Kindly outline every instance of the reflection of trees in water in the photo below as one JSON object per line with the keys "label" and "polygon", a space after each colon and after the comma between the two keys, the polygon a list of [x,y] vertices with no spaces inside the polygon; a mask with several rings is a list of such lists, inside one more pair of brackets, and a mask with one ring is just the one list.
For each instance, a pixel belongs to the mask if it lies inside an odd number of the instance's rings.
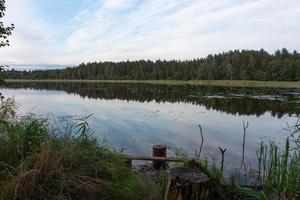
{"label": "reflection of trees in water", "polygon": [[[297,111],[298,104],[296,103],[299,90],[276,89],[266,88],[238,88],[205,86],[169,85],[141,84],[124,84],[102,83],[74,83],[52,82],[50,83],[10,83],[8,87],[15,88],[26,88],[42,90],[61,90],[66,92],[80,95],[82,97],[86,97],[94,99],[112,99],[129,100],[143,102],[155,101],[159,103],[166,102],[176,103],[181,102],[205,106],[206,109],[212,109],[230,114],[247,115],[254,115],[259,116],[268,111],[275,117],[281,118],[285,114],[291,115],[300,113],[299,108]],[[260,96],[264,96],[264,98],[259,99]]]}

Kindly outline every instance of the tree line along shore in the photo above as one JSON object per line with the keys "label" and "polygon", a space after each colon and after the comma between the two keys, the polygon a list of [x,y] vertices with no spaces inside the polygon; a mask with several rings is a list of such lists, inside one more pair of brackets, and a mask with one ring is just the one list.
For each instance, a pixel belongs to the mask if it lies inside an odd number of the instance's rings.
{"label": "tree line along shore", "polygon": [[216,86],[239,87],[257,87],[280,88],[300,88],[300,81],[262,81],[240,80],[190,80],[186,81],[180,80],[101,80],[67,79],[6,79],[5,81],[8,83],[22,83],[20,82],[29,83],[27,82],[36,83],[57,83],[61,82],[68,83],[125,83],[132,84],[136,83],[149,84],[175,85],[191,85]]}
{"label": "tree line along shore", "polygon": [[183,61],[179,60],[159,60],[155,61],[145,60],[117,62],[93,62],[83,63],[79,65],[62,69],[49,69],[41,70],[21,71],[13,69],[6,70],[5,75],[6,79],[24,79],[71,80],[150,80],[174,80],[179,81],[202,80],[219,80],[218,84],[221,84],[220,80],[265,81],[286,81],[291,82],[300,81],[300,55],[296,50],[290,52],[284,48],[271,54],[264,50],[237,50],[225,52],[208,56],[204,58]]}

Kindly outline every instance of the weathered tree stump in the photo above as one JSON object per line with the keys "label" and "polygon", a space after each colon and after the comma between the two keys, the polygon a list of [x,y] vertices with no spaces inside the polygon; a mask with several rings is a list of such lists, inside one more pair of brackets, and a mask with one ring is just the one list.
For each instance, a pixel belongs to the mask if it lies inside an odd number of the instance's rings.
{"label": "weathered tree stump", "polygon": [[168,177],[168,181],[165,195],[164,200],[204,200],[209,199],[210,191],[211,187],[209,178],[203,173],[193,169],[184,167],[179,167],[181,168],[176,168],[172,169]]}

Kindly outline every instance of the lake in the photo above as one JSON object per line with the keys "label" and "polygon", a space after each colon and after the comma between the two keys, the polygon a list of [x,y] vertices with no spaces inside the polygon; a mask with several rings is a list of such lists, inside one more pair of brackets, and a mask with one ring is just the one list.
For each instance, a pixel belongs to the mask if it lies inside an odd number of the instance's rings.
{"label": "lake", "polygon": [[289,134],[285,129],[288,123],[292,124],[296,122],[299,114],[300,96],[300,89],[249,88],[181,85],[134,84],[130,83],[124,84],[106,83],[53,83],[10,83],[0,91],[7,97],[14,96],[19,106],[20,113],[30,112],[45,116],[51,113],[57,117],[68,116],[86,116],[92,113],[94,114],[87,120],[96,137],[101,138],[105,137],[110,147],[118,149],[124,148],[126,153],[141,155],[150,155],[154,144],[167,144],[169,155],[173,155],[178,152],[194,156],[195,151],[199,149],[201,138],[198,125],[203,127],[204,144],[201,157],[216,160],[220,157],[218,147],[227,148],[225,160],[225,168],[233,168],[239,166],[241,159],[243,132],[242,120],[250,122],[247,131],[245,153],[247,162],[255,160],[257,149],[261,140],[268,141],[277,141],[280,145]]}

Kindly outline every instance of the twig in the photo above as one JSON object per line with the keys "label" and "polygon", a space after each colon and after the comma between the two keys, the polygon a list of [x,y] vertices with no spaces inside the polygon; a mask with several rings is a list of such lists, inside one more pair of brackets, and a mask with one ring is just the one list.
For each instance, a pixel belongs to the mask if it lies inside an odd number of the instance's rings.
{"label": "twig", "polygon": [[242,158],[240,168],[241,170],[244,165],[244,169],[245,167],[244,159],[245,155],[245,145],[246,131],[249,125],[249,124],[248,120],[245,125],[245,123],[243,120],[243,138],[242,153]]}

